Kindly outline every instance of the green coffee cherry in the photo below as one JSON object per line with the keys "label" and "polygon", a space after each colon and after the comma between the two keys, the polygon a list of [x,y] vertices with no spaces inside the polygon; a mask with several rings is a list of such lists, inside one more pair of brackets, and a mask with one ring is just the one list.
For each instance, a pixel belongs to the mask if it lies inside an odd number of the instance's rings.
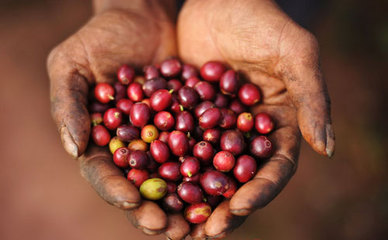
{"label": "green coffee cherry", "polygon": [[150,200],[158,200],[165,196],[167,192],[167,185],[165,181],[159,178],[152,178],[143,182],[141,186],[140,187],[140,192],[143,197]]}

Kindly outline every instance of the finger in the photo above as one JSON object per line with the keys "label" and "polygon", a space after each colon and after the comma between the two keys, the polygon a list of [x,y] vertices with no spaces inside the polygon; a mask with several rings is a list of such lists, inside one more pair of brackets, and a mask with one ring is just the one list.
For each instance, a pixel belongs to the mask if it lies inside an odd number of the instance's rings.
{"label": "finger", "polygon": [[281,74],[283,78],[294,105],[296,106],[298,123],[303,136],[313,149],[319,153],[331,157],[334,152],[334,134],[331,122],[330,109],[330,99],[328,93],[326,84],[323,78],[319,67],[318,56],[318,44],[314,37],[308,33],[303,33],[303,36],[297,45],[293,47],[293,52],[283,59]]}
{"label": "finger", "polygon": [[80,75],[69,62],[62,62],[64,61],[59,54],[54,52],[50,56],[48,62],[49,75],[50,79],[51,110],[53,118],[56,124],[61,136],[62,143],[66,151],[74,158],[80,157],[85,150],[88,142],[90,131],[90,124],[89,115],[87,109],[87,104],[88,84],[85,78]]}
{"label": "finger", "polygon": [[219,205],[212,213],[208,220],[206,221],[205,228],[205,232],[208,237],[212,239],[217,239],[224,238],[229,233],[240,226],[245,220],[247,216],[239,216],[233,215],[230,211],[229,204],[229,200],[226,200]]}
{"label": "finger", "polygon": [[137,208],[133,210],[127,211],[127,217],[132,223],[135,227],[142,230],[145,234],[150,235],[154,235],[162,233],[166,229],[168,221],[166,215],[162,209],[154,202],[150,201],[143,201],[141,205]]}
{"label": "finger", "polygon": [[200,223],[202,224],[197,224],[193,225],[190,233],[190,237],[195,240],[201,240],[206,239],[205,227],[205,223]]}
{"label": "finger", "polygon": [[[269,137],[275,148],[273,156],[262,165],[253,179],[243,185],[235,194],[230,201],[230,209],[233,214],[243,216],[248,215],[256,209],[261,208],[268,204],[282,189],[293,175],[296,170],[300,144],[300,134],[296,126],[297,124],[290,121],[290,125],[287,125],[288,118],[292,118],[293,114],[290,108],[287,115],[287,107],[277,109],[277,107],[269,106],[264,106],[259,109],[259,111],[265,109],[270,115],[275,117],[276,122],[278,129],[273,133]],[[284,118],[278,118],[282,116]]]}
{"label": "finger", "polygon": [[123,172],[114,165],[111,154],[110,155],[106,149],[91,145],[88,149],[86,153],[80,157],[80,164],[81,174],[92,186],[95,190],[105,201],[122,209],[131,209],[139,206],[141,201],[140,195],[137,188],[130,183],[124,176]]}
{"label": "finger", "polygon": [[168,239],[175,240],[184,239],[190,232],[190,226],[186,220],[184,218],[182,214],[170,214],[167,216],[168,220],[168,225],[165,234],[167,238]]}

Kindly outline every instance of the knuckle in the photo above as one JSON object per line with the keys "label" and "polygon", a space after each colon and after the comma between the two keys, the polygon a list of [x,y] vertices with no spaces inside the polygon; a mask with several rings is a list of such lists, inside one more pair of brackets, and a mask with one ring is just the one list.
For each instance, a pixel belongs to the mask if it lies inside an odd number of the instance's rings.
{"label": "knuckle", "polygon": [[305,31],[305,43],[307,47],[308,50],[313,51],[313,52],[318,51],[319,47],[318,41],[314,34],[310,33],[312,32]]}
{"label": "knuckle", "polygon": [[263,178],[265,178],[270,181],[275,185],[273,186],[284,186],[292,177],[295,173],[297,169],[297,162],[291,157],[284,154],[279,153],[274,155],[268,163],[269,164],[271,164],[271,168],[267,173],[262,175]]}
{"label": "knuckle", "polygon": [[284,59],[282,67],[280,72],[285,72],[289,71],[284,69],[292,68],[296,69],[300,68],[311,69],[318,73],[319,71],[319,44],[317,38],[313,34],[306,30],[300,27],[294,29],[293,34],[288,36],[287,40],[285,41],[289,51]]}
{"label": "knuckle", "polygon": [[73,62],[74,62],[74,57],[73,59],[74,53],[73,48],[71,42],[68,41],[70,40],[66,40],[53,48],[48,55],[46,61],[46,66],[48,70],[49,74],[51,73],[56,76],[55,72],[63,72],[66,68],[68,72],[68,69],[74,68],[73,66],[68,63]]}
{"label": "knuckle", "polygon": [[318,41],[314,35],[308,31],[304,29],[299,29],[297,32],[296,36],[294,39],[294,45],[292,48],[291,54],[288,56],[290,57],[292,62],[296,63],[297,65],[310,66],[317,66],[318,64],[319,50],[319,46]]}
{"label": "knuckle", "polygon": [[313,63],[315,65],[318,59],[319,49],[319,45],[317,40],[315,36],[311,33],[307,31],[306,30],[303,34],[302,40],[300,42],[304,51],[301,51],[298,53],[300,58],[302,59],[305,64]]}
{"label": "knuckle", "polygon": [[58,56],[60,51],[61,45],[57,45],[59,46],[56,46],[52,49],[48,55],[46,62],[47,68],[49,68],[56,62],[57,56]]}

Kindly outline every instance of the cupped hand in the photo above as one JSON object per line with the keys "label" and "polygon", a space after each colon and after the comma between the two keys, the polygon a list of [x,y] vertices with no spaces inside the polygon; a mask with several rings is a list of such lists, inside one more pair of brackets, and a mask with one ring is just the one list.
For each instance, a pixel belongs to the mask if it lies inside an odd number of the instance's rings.
{"label": "cupped hand", "polygon": [[318,51],[318,44],[313,35],[293,22],[272,0],[248,0],[244,1],[226,0],[200,1],[188,0],[184,6],[179,16],[178,23],[178,47],[179,55],[184,62],[193,64],[198,67],[209,60],[216,60],[227,63],[232,68],[242,73],[244,78],[258,85],[262,92],[262,102],[253,112],[268,112],[276,121],[276,130],[269,136],[276,148],[272,157],[261,164],[255,177],[238,190],[230,201],[226,201],[216,208],[206,223],[198,226],[192,231],[192,236],[196,238],[211,237],[223,237],[243,222],[246,217],[256,209],[264,207],[279,193],[293,175],[296,169],[300,145],[300,132],[313,149],[323,155],[332,156],[334,149],[334,136],[330,116],[330,103],[327,89],[319,68]]}
{"label": "cupped hand", "polygon": [[79,159],[82,176],[86,178],[101,197],[109,203],[127,211],[128,217],[134,225],[148,234],[157,234],[167,230],[166,234],[175,236],[186,235],[189,230],[188,224],[182,220],[172,228],[170,224],[184,217],[175,215],[167,216],[154,202],[141,200],[138,190],[124,177],[122,172],[113,163],[111,154],[105,149],[88,144],[90,131],[90,122],[87,105],[89,87],[94,83],[115,81],[115,73],[122,64],[128,64],[139,67],[161,61],[167,57],[176,55],[174,16],[169,16],[157,7],[148,5],[146,10],[133,9],[104,11],[95,16],[83,27],[77,32],[52,50],[48,59],[48,70],[51,86],[51,100],[52,114],[59,130],[64,148],[73,157]]}

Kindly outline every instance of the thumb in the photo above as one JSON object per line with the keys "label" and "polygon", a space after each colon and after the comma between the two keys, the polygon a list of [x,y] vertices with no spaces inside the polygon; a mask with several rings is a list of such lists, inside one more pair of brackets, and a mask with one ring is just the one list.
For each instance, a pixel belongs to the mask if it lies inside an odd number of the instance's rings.
{"label": "thumb", "polygon": [[328,93],[326,84],[322,77],[318,60],[318,44],[314,36],[309,33],[293,48],[292,54],[284,58],[284,63],[282,64],[281,73],[293,103],[297,110],[297,118],[299,127],[303,136],[308,143],[312,146],[314,150],[323,155],[332,156],[334,152],[335,139],[331,121],[330,110],[330,99]]}
{"label": "thumb", "polygon": [[88,81],[67,63],[57,62],[50,56],[48,63],[48,68],[50,80],[50,95],[52,116],[57,126],[61,136],[62,143],[66,151],[74,158],[76,158],[83,154],[86,148],[88,142],[90,131],[90,121],[87,107]]}

